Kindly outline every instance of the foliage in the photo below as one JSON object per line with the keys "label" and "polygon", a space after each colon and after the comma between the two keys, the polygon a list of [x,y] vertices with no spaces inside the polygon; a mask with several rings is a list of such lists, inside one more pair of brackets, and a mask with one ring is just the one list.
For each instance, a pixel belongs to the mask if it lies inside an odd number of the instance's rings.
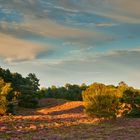
{"label": "foliage", "polygon": [[36,108],[38,105],[38,100],[34,95],[28,94],[26,95],[22,95],[19,97],[19,101],[18,104],[20,107],[31,108]]}
{"label": "foliage", "polygon": [[131,87],[129,88],[123,92],[123,99],[122,97],[123,102],[127,105],[126,108],[128,108],[126,114],[126,116],[133,117],[140,117],[140,91],[135,89]]}
{"label": "foliage", "polygon": [[35,74],[29,74],[27,78],[26,76],[25,83],[24,85],[20,85],[21,89],[21,92],[18,98],[18,105],[22,107],[31,108],[35,108],[39,105],[38,104],[37,92],[39,88],[39,81],[36,77]]}
{"label": "foliage", "polygon": [[[19,105],[23,107],[30,107],[32,108],[37,107],[38,102],[37,93],[39,90],[39,79],[37,79],[36,75],[32,73],[28,74],[28,76],[26,77],[22,77],[22,75],[18,73],[11,73],[9,69],[5,70],[5,69],[0,68],[0,77],[2,77],[6,83],[11,83],[12,90],[9,94],[8,92],[6,99],[9,101],[7,102],[12,102],[13,100],[18,102],[18,106]],[[13,108],[13,104],[12,103],[8,105],[10,111],[10,108]]]}
{"label": "foliage", "polygon": [[90,87],[85,84],[80,85],[72,84],[67,83],[65,86],[57,87],[54,85],[50,87],[46,88],[39,89],[40,83],[39,85],[39,80],[34,73],[29,73],[27,77],[23,77],[21,74],[17,73],[12,73],[8,68],[7,70],[0,68],[0,115],[4,114],[6,112],[13,112],[14,107],[14,103],[22,107],[30,108],[34,108],[38,107],[38,100],[42,98],[56,98],[76,101],[80,101],[83,100],[84,102],[85,111],[89,114],[91,115],[95,115],[101,117],[113,117],[120,116],[124,115],[134,117],[140,117],[140,90],[135,89],[132,87],[130,87],[124,82],[122,80],[116,88],[114,85],[107,85],[95,83],[90,86]]}
{"label": "foliage", "polygon": [[27,81],[29,86],[32,87],[32,90],[35,91],[39,90],[39,85],[40,87],[39,80],[34,73],[29,73],[27,77],[26,78]]}
{"label": "foliage", "polygon": [[11,85],[10,83],[5,83],[3,79],[1,77],[0,80],[0,115],[2,115],[6,113],[8,105],[8,101],[6,97],[7,97],[8,93],[12,90]]}
{"label": "foliage", "polygon": [[122,95],[117,88],[111,86],[107,86],[103,84],[94,83],[87,89],[83,92],[83,98],[85,110],[85,112],[91,115],[94,115],[100,117],[115,117],[117,116],[119,112],[118,111],[120,107],[120,98]]}
{"label": "foliage", "polygon": [[83,97],[84,105],[86,113],[90,114],[91,115],[95,115],[101,117],[112,117],[125,116],[136,117],[140,117],[140,90],[134,89],[133,87],[129,87],[125,82],[120,82],[118,86],[116,87],[111,85],[107,85],[95,83],[93,84],[83,92]]}
{"label": "foliage", "polygon": [[43,88],[41,89],[39,94],[42,95],[43,98],[44,94],[46,98],[54,98],[63,99],[77,101],[81,101],[82,99],[82,91],[84,91],[87,87],[87,85],[83,84],[81,86],[77,85],[66,84],[65,86],[59,87],[54,86],[47,88]]}

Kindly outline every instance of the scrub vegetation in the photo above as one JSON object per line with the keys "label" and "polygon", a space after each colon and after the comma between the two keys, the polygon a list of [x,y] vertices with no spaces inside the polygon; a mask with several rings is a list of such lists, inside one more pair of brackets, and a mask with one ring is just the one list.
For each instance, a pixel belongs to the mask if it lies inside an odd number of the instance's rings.
{"label": "scrub vegetation", "polygon": [[49,139],[51,140],[56,139],[60,140],[67,139],[74,139],[78,140],[83,139],[108,139],[112,140],[119,139],[130,139],[137,140],[140,136],[140,90],[134,88],[129,86],[123,81],[118,84],[118,86],[111,85],[107,85],[100,83],[94,83],[90,85],[83,84],[81,85],[66,84],[65,86],[59,87],[54,86],[46,88],[40,88],[39,80],[34,73],[29,73],[27,77],[23,77],[20,73],[13,73],[0,67],[0,140],[11,139],[19,140],[24,139],[44,140]]}

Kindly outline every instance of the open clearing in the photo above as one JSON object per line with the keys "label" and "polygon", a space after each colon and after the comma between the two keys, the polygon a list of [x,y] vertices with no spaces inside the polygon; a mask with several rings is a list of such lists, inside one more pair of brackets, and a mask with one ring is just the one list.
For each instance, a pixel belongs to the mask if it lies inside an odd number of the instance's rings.
{"label": "open clearing", "polygon": [[139,140],[140,138],[140,118],[134,119],[127,118],[123,118],[115,120],[106,121],[102,120],[100,120],[97,118],[91,118],[86,115],[83,113],[83,109],[82,102],[78,101],[70,101],[51,99],[44,99],[40,101],[40,103],[42,107],[34,110],[35,109],[23,109],[19,111],[17,111],[17,115],[15,116],[9,116],[1,117],[0,120],[0,140],[85,140],[83,139],[90,140],[106,140],[104,139],[111,140]]}

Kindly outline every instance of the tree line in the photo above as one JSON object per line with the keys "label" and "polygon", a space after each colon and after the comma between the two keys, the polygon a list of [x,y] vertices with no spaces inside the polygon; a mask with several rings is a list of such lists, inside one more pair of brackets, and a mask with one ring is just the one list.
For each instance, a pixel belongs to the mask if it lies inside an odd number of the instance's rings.
{"label": "tree line", "polygon": [[50,87],[46,88],[42,88],[40,91],[39,95],[46,98],[52,98],[63,99],[75,101],[82,101],[82,91],[86,90],[87,86],[88,87],[87,85],[83,83],[82,85],[71,84],[67,83],[67,84],[64,85],[66,86],[57,87],[54,85]]}
{"label": "tree line", "polygon": [[27,77],[23,77],[21,74],[17,73],[13,73],[8,69],[6,69],[0,68],[0,114],[2,114],[6,112],[11,112],[12,114],[14,105],[15,104],[19,105],[17,106],[26,107],[30,107],[32,108],[37,107],[38,103],[38,98],[37,94],[39,90],[39,80],[34,73],[29,73]]}
{"label": "tree line", "polygon": [[68,83],[64,86],[60,87],[56,87],[54,84],[53,86],[46,88],[39,88],[40,84],[39,85],[39,80],[34,73],[30,73],[25,77],[18,73],[17,72],[13,73],[8,69],[6,69],[0,68],[0,115],[6,113],[13,113],[14,107],[15,105],[20,107],[31,108],[35,108],[39,106],[39,99],[42,98],[56,98],[69,100],[80,101],[82,100],[82,91],[84,91],[88,86],[85,84],[79,85],[81,86],[74,84],[68,84]]}
{"label": "tree line", "polygon": [[140,90],[134,88],[129,86],[124,82],[123,81],[118,84],[118,86],[110,85],[105,85],[101,83],[94,83],[90,85],[83,84],[81,85],[71,84],[67,83],[65,86],[57,87],[54,85],[50,87],[46,88],[39,88],[40,84],[39,85],[39,80],[34,73],[30,73],[25,77],[18,73],[13,73],[8,69],[6,69],[0,68],[0,115],[2,115],[6,113],[14,113],[14,107],[16,106],[28,108],[34,108],[39,107],[39,99],[44,98],[56,98],[77,101],[83,101],[84,107],[85,112],[90,115],[94,115],[100,117],[110,117],[125,116],[129,116],[140,117]]}

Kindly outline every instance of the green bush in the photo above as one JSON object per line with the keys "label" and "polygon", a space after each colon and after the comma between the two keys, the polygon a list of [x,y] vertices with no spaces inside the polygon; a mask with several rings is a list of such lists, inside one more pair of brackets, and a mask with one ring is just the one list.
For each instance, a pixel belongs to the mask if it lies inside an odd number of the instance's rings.
{"label": "green bush", "polygon": [[10,114],[8,113],[13,114],[14,114],[14,107],[13,103],[9,103],[7,106],[7,110],[6,113]]}
{"label": "green bush", "polygon": [[129,106],[125,106],[129,109],[126,109],[129,111],[126,112],[126,116],[131,117],[140,117],[140,91],[133,88],[130,88],[126,90],[123,92],[123,98],[122,96],[123,103],[127,104]]}
{"label": "green bush", "polygon": [[119,115],[119,110],[121,106],[120,99],[122,95],[117,88],[116,88],[112,86],[107,86],[103,84],[94,83],[82,93],[83,99],[85,110],[85,112],[89,114],[90,115],[94,115],[100,117],[107,117],[112,118],[117,117],[118,113]]}
{"label": "green bush", "polygon": [[26,94],[28,95],[23,95],[19,97],[18,105],[21,107],[30,108],[34,108],[38,107],[38,99],[34,96],[36,95],[30,94]]}

